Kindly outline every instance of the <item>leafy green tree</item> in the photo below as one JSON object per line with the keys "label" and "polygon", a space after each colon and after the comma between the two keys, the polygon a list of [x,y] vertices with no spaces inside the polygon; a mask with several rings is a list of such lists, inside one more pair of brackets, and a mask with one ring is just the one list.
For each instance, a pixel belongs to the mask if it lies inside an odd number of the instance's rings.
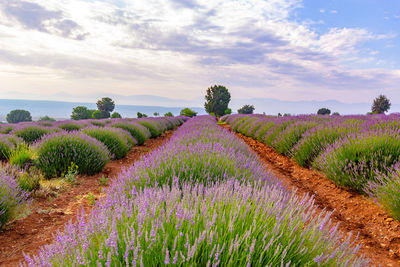
{"label": "leafy green tree", "polygon": [[168,112],[164,114],[164,117],[174,117],[174,116],[172,112]]}
{"label": "leafy green tree", "polygon": [[92,114],[92,118],[95,119],[100,119],[104,118],[102,116],[102,112],[99,110],[95,110]]}
{"label": "leafy green tree", "polygon": [[331,114],[331,110],[327,108],[320,108],[317,112],[318,115],[329,115]]}
{"label": "leafy green tree", "polygon": [[383,114],[389,110],[391,106],[390,100],[384,95],[379,95],[378,97],[374,99],[373,104],[371,109],[373,114]]}
{"label": "leafy green tree", "polygon": [[137,112],[137,118],[144,118],[149,117],[145,114],[140,112]]}
{"label": "leafy green tree", "polygon": [[113,114],[112,112],[111,118],[122,118],[122,117],[118,112],[114,112]]}
{"label": "leafy green tree", "polygon": [[154,112],[153,114],[156,118],[157,117],[160,115],[158,112]]}
{"label": "leafy green tree", "polygon": [[180,113],[181,116],[193,117],[197,115],[197,112],[194,111],[188,108],[185,108],[181,110]]}
{"label": "leafy green tree", "polygon": [[32,121],[32,118],[30,112],[25,110],[17,109],[18,110],[13,110],[9,113],[7,114],[6,119],[8,123],[15,123],[27,121]]}
{"label": "leafy green tree", "polygon": [[78,106],[74,108],[71,115],[71,119],[75,120],[79,120],[88,119],[92,118],[92,113],[91,111],[87,109],[87,107],[82,106]]}
{"label": "leafy green tree", "polygon": [[115,106],[115,105],[114,101],[110,98],[109,97],[105,97],[100,100],[98,100],[96,104],[98,109],[101,113],[102,118],[108,118],[110,117],[110,113],[114,110]]}
{"label": "leafy green tree", "polygon": [[217,115],[218,116],[223,116],[228,108],[228,105],[231,99],[231,96],[228,90],[225,86],[219,85],[215,85],[213,86],[208,88],[206,92],[205,100],[206,100],[205,104],[205,108],[208,113],[213,113]]}
{"label": "leafy green tree", "polygon": [[224,114],[228,115],[232,113],[232,110],[229,108],[227,108],[224,113]]}
{"label": "leafy green tree", "polygon": [[253,113],[255,109],[253,105],[251,105],[247,104],[242,107],[243,108],[238,109],[238,113],[241,114],[253,114]]}
{"label": "leafy green tree", "polygon": [[50,117],[46,115],[46,116],[41,117],[38,121],[57,121],[55,119]]}
{"label": "leafy green tree", "polygon": [[339,112],[335,112],[333,113],[332,114],[332,115],[337,116],[341,115],[340,114]]}

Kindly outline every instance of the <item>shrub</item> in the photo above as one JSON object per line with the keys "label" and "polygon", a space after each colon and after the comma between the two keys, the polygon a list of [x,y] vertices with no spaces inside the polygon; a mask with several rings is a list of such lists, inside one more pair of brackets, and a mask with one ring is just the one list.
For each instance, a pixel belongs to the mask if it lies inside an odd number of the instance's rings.
{"label": "shrub", "polygon": [[139,120],[135,122],[145,127],[149,130],[151,134],[151,138],[153,138],[157,137],[162,134],[162,131],[156,126],[154,122],[142,120]]}
{"label": "shrub", "polygon": [[114,112],[111,114],[111,118],[122,118],[122,117],[118,112]]}
{"label": "shrub", "polygon": [[142,145],[145,141],[151,137],[151,134],[147,128],[139,124],[130,122],[129,123],[125,122],[118,122],[111,125],[109,126],[123,129],[129,132],[136,141],[137,141],[138,145]]}
{"label": "shrub", "polygon": [[72,123],[63,123],[58,125],[58,128],[62,129],[69,132],[75,131],[79,131],[82,127],[80,124],[74,123],[70,122]]}
{"label": "shrub", "polygon": [[21,128],[15,128],[12,132],[12,134],[16,135],[18,137],[22,138],[25,142],[29,144],[41,139],[44,135],[45,135],[55,131],[54,130],[48,128],[37,126],[31,125],[33,126],[25,126]]}
{"label": "shrub", "polygon": [[93,111],[90,110],[86,107],[82,106],[78,106],[74,108],[71,115],[71,119],[75,120],[79,120],[88,119],[92,118]]}
{"label": "shrub", "polygon": [[302,137],[303,134],[308,130],[318,125],[314,122],[309,122],[299,121],[295,123],[294,123],[286,128],[273,143],[273,147],[277,150],[277,152],[285,155],[289,155],[289,153],[291,150],[298,142]]}
{"label": "shrub", "polygon": [[181,116],[193,117],[197,115],[197,112],[194,111],[188,108],[185,108],[181,110],[180,113]]}
{"label": "shrub", "polygon": [[373,197],[390,213],[392,217],[399,221],[400,221],[400,171],[398,167],[397,167],[386,175],[380,175],[377,181],[369,183],[366,190]]}
{"label": "shrub", "polygon": [[327,150],[318,157],[313,166],[323,171],[329,179],[333,180],[336,184],[347,187],[364,193],[365,187],[369,181],[374,181],[378,173],[386,172],[392,166],[399,162],[400,156],[400,131],[389,131],[383,132],[379,130],[375,130],[357,134],[353,134],[343,139],[336,142],[327,148]]}
{"label": "shrub", "polygon": [[18,110],[12,110],[8,115],[7,113],[6,119],[8,123],[15,123],[27,121],[32,121],[32,118],[30,112],[25,110],[21,110],[17,109]]}
{"label": "shrub", "polygon": [[14,149],[15,145],[10,141],[8,136],[3,134],[1,134],[0,137],[0,159],[3,160],[8,159],[9,156],[12,150]]}
{"label": "shrub", "polygon": [[47,116],[39,117],[41,118],[37,121],[48,121],[52,122],[57,121],[55,119],[50,117],[46,115]]}
{"label": "shrub", "polygon": [[17,147],[13,150],[11,152],[9,156],[9,163],[20,168],[23,168],[27,166],[32,163],[35,157],[35,152],[24,143],[22,143],[17,145]]}
{"label": "shrub", "polygon": [[120,129],[114,128],[87,128],[82,130],[85,134],[96,139],[104,144],[108,149],[111,153],[114,159],[120,159],[126,156],[131,146],[128,142],[128,139],[121,133]]}
{"label": "shrub", "polygon": [[347,126],[339,122],[335,122],[331,124],[325,124],[318,127],[313,128],[304,133],[302,138],[299,143],[295,146],[291,152],[293,159],[301,166],[311,166],[312,163],[317,156],[326,149],[327,146],[334,143],[335,141],[356,130],[356,128]]}
{"label": "shrub", "polygon": [[88,122],[95,126],[102,127],[104,127],[106,123],[101,121],[95,120],[91,120]]}
{"label": "shrub", "polygon": [[32,166],[30,167],[20,168],[13,165],[6,164],[4,165],[0,165],[0,169],[9,176],[14,177],[17,182],[19,187],[23,190],[27,192],[30,192],[36,190],[40,188],[40,180],[42,179],[42,175],[38,169]]}
{"label": "shrub", "polygon": [[172,112],[168,112],[164,114],[164,117],[174,117],[174,116]]}
{"label": "shrub", "polygon": [[13,129],[15,127],[8,125],[4,125],[6,126],[2,126],[0,130],[1,135],[2,134],[6,134],[10,133]]}
{"label": "shrub", "polygon": [[102,170],[102,169],[110,158],[110,154],[105,145],[93,138],[78,132],[72,133],[57,133],[44,137],[40,142],[36,144],[37,157],[36,165],[42,172],[46,178],[61,176],[67,172],[70,165],[73,161],[79,168],[79,173],[92,175]]}
{"label": "shrub", "polygon": [[8,173],[3,170],[3,165],[0,168],[0,228],[4,226],[9,220],[15,218],[18,214],[19,210],[27,203],[28,194],[19,187],[16,178],[12,176]]}

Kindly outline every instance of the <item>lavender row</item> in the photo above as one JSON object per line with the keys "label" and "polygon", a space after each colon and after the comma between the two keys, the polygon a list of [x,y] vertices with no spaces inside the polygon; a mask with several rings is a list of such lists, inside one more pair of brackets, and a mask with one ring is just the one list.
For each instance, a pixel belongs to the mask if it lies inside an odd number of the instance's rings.
{"label": "lavender row", "polygon": [[270,117],[259,115],[252,115],[248,116],[238,115],[227,116],[222,119],[230,124],[233,129],[245,135],[250,136],[275,148],[280,153],[290,156],[301,166],[310,167],[320,170],[338,185],[353,189],[370,195],[378,200],[395,218],[400,219],[400,192],[399,188],[400,132],[400,114],[393,114],[388,116],[384,115],[366,116],[312,116]]}
{"label": "lavender row", "polygon": [[357,256],[358,247],[353,247],[348,238],[344,238],[330,222],[328,213],[317,216],[311,197],[298,198],[279,184],[275,178],[265,171],[255,153],[234,135],[216,125],[215,120],[207,116],[192,119],[179,128],[169,142],[150,154],[125,172],[111,184],[103,200],[99,202],[88,217],[79,216],[77,222],[66,226],[63,233],[58,233],[53,244],[42,248],[38,255],[26,256],[26,265],[31,266],[235,266],[367,266],[369,261]]}

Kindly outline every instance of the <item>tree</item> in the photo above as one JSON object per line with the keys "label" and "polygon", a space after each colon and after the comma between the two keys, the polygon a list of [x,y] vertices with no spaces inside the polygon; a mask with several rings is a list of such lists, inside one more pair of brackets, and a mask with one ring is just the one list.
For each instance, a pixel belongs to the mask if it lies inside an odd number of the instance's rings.
{"label": "tree", "polygon": [[208,88],[206,92],[205,100],[206,100],[205,104],[205,108],[208,113],[213,113],[217,115],[218,116],[223,116],[228,108],[228,105],[231,99],[231,96],[228,90],[225,86],[219,85],[215,85],[213,86]]}
{"label": "tree", "polygon": [[373,114],[383,114],[389,110],[391,106],[391,104],[388,98],[384,95],[379,95],[378,97],[374,99],[373,104],[371,109]]}
{"label": "tree", "polygon": [[137,118],[142,118],[149,117],[147,115],[143,113],[137,112]]}
{"label": "tree", "polygon": [[27,121],[32,121],[32,119],[31,115],[29,111],[17,109],[18,110],[13,110],[9,113],[7,114],[6,119],[8,123],[15,123]]}
{"label": "tree", "polygon": [[249,105],[247,104],[242,107],[243,108],[238,109],[238,113],[241,114],[253,114],[253,113],[255,109],[253,105]]}
{"label": "tree", "polygon": [[154,112],[153,114],[156,118],[157,117],[160,115],[158,112]]}
{"label": "tree", "polygon": [[318,115],[330,115],[331,111],[327,108],[320,108],[317,112]]}
{"label": "tree", "polygon": [[112,112],[111,118],[122,118],[122,117],[118,112],[114,112],[113,114]]}
{"label": "tree", "polygon": [[224,113],[226,115],[228,115],[232,113],[232,110],[229,108],[227,108]]}
{"label": "tree", "polygon": [[55,119],[50,117],[46,115],[46,116],[41,117],[38,121],[57,121]]}
{"label": "tree", "polygon": [[115,105],[114,101],[110,98],[109,97],[105,97],[100,100],[98,100],[96,104],[98,108],[98,109],[101,113],[102,118],[108,118],[110,117],[110,113],[114,110],[115,106]]}
{"label": "tree", "polygon": [[174,117],[174,116],[172,112],[168,112],[164,114],[164,117]]}
{"label": "tree", "polygon": [[92,113],[91,111],[87,109],[87,107],[82,106],[78,106],[74,108],[71,115],[71,119],[75,120],[79,120],[88,119],[92,118]]}
{"label": "tree", "polygon": [[335,112],[331,114],[334,116],[339,116],[341,114],[339,112]]}
{"label": "tree", "polygon": [[197,112],[194,111],[188,108],[185,108],[181,110],[180,113],[181,116],[193,117],[197,115]]}
{"label": "tree", "polygon": [[102,115],[101,111],[99,110],[95,110],[92,114],[92,118],[95,119],[101,119],[103,118]]}

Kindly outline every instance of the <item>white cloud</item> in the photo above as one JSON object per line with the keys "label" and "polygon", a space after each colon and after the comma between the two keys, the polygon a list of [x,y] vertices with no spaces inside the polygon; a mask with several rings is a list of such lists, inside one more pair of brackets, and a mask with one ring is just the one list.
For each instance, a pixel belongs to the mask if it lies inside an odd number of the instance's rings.
{"label": "white cloud", "polygon": [[[369,81],[368,90],[373,90],[373,86],[382,87],[373,77],[373,73],[365,70],[349,70],[344,63],[350,60],[358,60],[358,45],[371,40],[393,37],[374,34],[364,28],[334,28],[323,34],[315,33],[309,20],[300,21],[291,19],[292,12],[303,5],[301,0],[241,0],[235,1],[217,0],[213,1],[203,0],[192,1],[184,0],[137,0],[133,1],[33,0],[13,1],[14,9],[11,15],[5,6],[12,2],[6,1],[0,13],[0,69],[8,69],[1,76],[2,82],[8,86],[8,90],[23,90],[29,86],[38,92],[56,90],[79,94],[83,91],[93,92],[110,90],[119,94],[156,94],[164,96],[178,95],[187,98],[198,96],[211,84],[224,83],[237,94],[245,92],[248,97],[268,96],[278,88],[280,93],[277,97],[289,99],[298,93],[308,89],[311,95],[316,89],[325,88],[334,91],[353,90]],[[18,3],[35,4],[39,14],[19,10]],[[398,72],[388,72],[385,86],[392,87],[390,81],[398,79]],[[34,24],[22,18],[21,14],[33,16]],[[27,86],[22,86],[22,76]],[[303,94],[304,99],[310,97]]]}

